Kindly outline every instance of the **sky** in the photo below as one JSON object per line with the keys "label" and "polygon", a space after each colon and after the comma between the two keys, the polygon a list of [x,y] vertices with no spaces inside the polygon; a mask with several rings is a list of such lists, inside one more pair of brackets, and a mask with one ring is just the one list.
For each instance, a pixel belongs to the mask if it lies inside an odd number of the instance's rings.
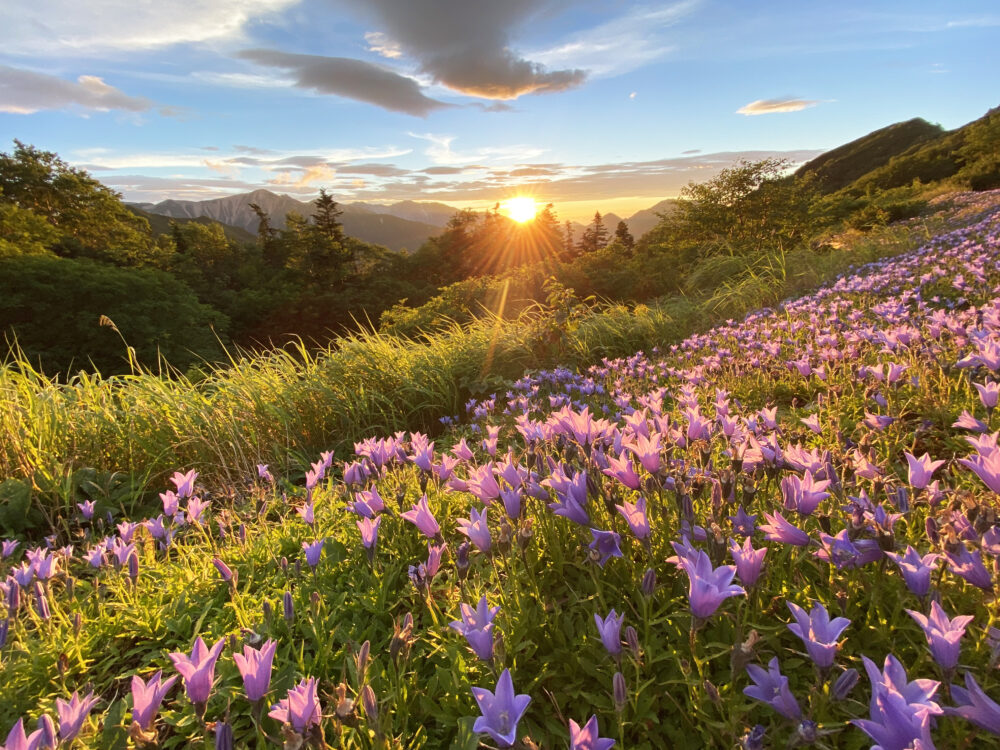
{"label": "sky", "polygon": [[669,3],[609,0],[6,0],[0,35],[0,151],[10,151],[14,138],[48,151],[89,172],[131,201],[202,200],[264,188],[309,201],[324,187],[340,202],[442,201],[460,207],[483,207],[519,194],[554,203],[560,219],[586,220],[597,210],[626,216],[677,194],[689,182],[707,179],[738,160],[776,156],[797,163],[881,127],[917,116],[953,129],[1000,105],[1000,4],[994,0],[681,0]]}

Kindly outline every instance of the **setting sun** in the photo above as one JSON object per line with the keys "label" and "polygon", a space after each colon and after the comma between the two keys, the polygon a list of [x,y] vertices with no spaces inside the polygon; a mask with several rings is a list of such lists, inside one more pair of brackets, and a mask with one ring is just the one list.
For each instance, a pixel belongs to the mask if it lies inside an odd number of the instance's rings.
{"label": "setting sun", "polygon": [[537,211],[536,201],[530,197],[517,197],[506,200],[501,203],[502,210],[513,220],[519,223],[523,223],[531,220],[535,218]]}

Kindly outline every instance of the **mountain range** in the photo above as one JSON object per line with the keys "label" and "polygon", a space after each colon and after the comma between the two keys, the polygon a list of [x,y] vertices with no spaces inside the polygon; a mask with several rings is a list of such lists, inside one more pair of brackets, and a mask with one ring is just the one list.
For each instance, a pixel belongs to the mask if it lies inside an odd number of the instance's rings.
{"label": "mountain range", "polygon": [[[343,213],[340,218],[346,235],[398,251],[404,249],[415,250],[430,237],[441,233],[452,216],[461,209],[439,202],[420,202],[408,200],[388,205],[360,202],[338,204]],[[300,201],[290,196],[260,189],[252,192],[202,201],[166,200],[159,203],[129,203],[132,209],[147,216],[157,232],[163,217],[181,220],[217,221],[233,231],[227,232],[231,237],[243,239],[245,231],[255,236],[260,220],[250,206],[255,203],[271,218],[273,227],[284,228],[286,214],[294,212],[308,217],[314,210],[313,203]],[[657,213],[670,209],[672,201],[667,199],[624,220],[636,240],[659,222]],[[610,212],[602,217],[609,234],[613,234],[621,217]],[[578,241],[585,228],[583,224],[571,222],[574,238]]]}

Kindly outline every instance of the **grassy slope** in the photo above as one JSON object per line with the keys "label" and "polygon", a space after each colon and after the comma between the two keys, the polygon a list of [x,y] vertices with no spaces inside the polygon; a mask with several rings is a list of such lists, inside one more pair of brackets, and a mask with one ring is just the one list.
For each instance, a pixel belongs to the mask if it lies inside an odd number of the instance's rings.
{"label": "grassy slope", "polygon": [[[229,497],[215,492],[212,513],[225,521],[227,537],[189,527],[166,557],[140,532],[141,576],[133,588],[124,573],[107,568],[97,576],[80,570],[72,596],[55,580],[52,620],[43,624],[28,611],[12,637],[0,674],[0,728],[90,683],[103,699],[104,734],[87,733],[88,747],[113,747],[125,732],[113,713],[124,709],[129,676],[162,667],[170,671],[167,652],[188,649],[195,635],[251,639],[253,633],[278,639],[274,698],[306,674],[322,677],[324,704],[331,713],[331,688],[343,679],[354,689],[361,683],[351,657],[360,641],[371,639],[373,659],[367,678],[381,703],[381,729],[397,739],[392,747],[474,748],[468,729],[475,707],[467,687],[494,684],[494,671],[474,659],[446,623],[457,617],[459,602],[475,601],[484,592],[499,606],[500,662],[514,667],[516,689],[534,697],[523,727],[547,748],[566,745],[564,716],[582,722],[594,711],[600,716],[602,734],[618,738],[620,747],[730,747],[746,725],[760,720],[779,744],[791,729],[739,692],[748,683],[738,664],[730,669],[731,648],[755,628],[764,638],[752,660],[762,663],[777,653],[796,695],[833,735],[835,747],[861,748],[863,736],[844,721],[866,713],[866,685],[847,702],[834,705],[801,655],[801,644],[786,630],[786,597],[808,607],[817,599],[853,620],[837,663],[858,665],[860,655],[898,654],[915,678],[935,675],[922,635],[901,609],[918,606],[891,567],[876,576],[864,571],[834,571],[793,548],[771,545],[764,585],[752,598],[733,600],[698,634],[694,653],[689,653],[686,582],[665,562],[677,530],[673,494],[652,492],[660,521],[649,550],[629,539],[625,558],[600,569],[585,564],[588,533],[533,506],[534,536],[526,552],[474,557],[468,582],[456,586],[452,554],[460,539],[453,520],[468,511],[469,495],[428,490],[451,547],[442,577],[423,598],[407,583],[406,567],[424,557],[427,548],[412,527],[391,514],[384,519],[376,565],[367,566],[351,518],[343,516],[341,486],[334,480],[317,492],[317,522],[310,528],[289,507],[301,503],[301,490],[287,487],[289,500],[237,480]],[[777,361],[742,375],[737,358],[725,359],[701,390],[706,409],[717,387],[729,389],[746,415],[770,403],[779,405],[783,443],[835,448],[838,465],[844,460],[839,434],[853,435],[870,404],[868,388],[854,376],[858,364],[881,365],[889,355],[873,344],[859,358],[829,365],[826,379],[801,378]],[[906,362],[917,382],[890,390],[888,411],[902,418],[893,428],[864,438],[895,484],[906,474],[903,449],[947,458],[970,450],[946,425],[963,408],[982,414],[969,380],[945,365],[961,356],[961,347],[944,342],[936,359],[900,352],[887,359]],[[617,724],[609,687],[615,667],[596,637],[592,615],[614,607],[637,629],[643,657],[622,659],[630,699]],[[976,636],[967,636],[962,660],[983,675],[990,649],[980,635],[993,620],[979,592],[949,582],[945,603],[950,613],[976,613]],[[253,737],[229,648],[220,662],[208,719],[222,718],[230,701],[239,738]],[[637,357],[624,382],[636,395],[654,387],[667,366],[685,370],[718,353],[715,343],[707,341],[654,366]],[[175,689],[163,710],[167,747],[197,746],[200,732],[190,708]],[[777,336],[787,344],[783,357],[795,356],[814,340],[808,311],[774,315]],[[419,493],[420,478],[412,466],[390,472],[377,484],[390,507],[400,489],[409,504]],[[388,657],[393,621],[406,611],[414,612],[416,640],[405,659]],[[366,722],[335,740],[328,721],[328,741],[347,748],[382,747]],[[329,538],[318,573],[301,570],[301,542]],[[743,501],[774,508],[781,501],[775,484],[761,477]],[[218,554],[240,574],[236,595],[220,583],[210,560]],[[950,718],[939,722],[941,747],[955,746],[969,726]],[[971,476],[941,472],[947,482],[976,500],[987,495]],[[900,528],[900,542],[921,543],[925,505]],[[638,584],[647,565],[655,567],[661,587],[651,600],[641,595]],[[596,500],[591,506],[595,524],[627,533],[619,520]],[[885,298],[880,290],[845,294],[856,309],[869,310]],[[502,443],[528,459],[510,424],[502,420]],[[281,619],[279,597],[291,590],[296,613],[292,623]],[[824,434],[814,437],[798,420],[811,413],[820,416]],[[973,290],[972,304],[981,304],[998,280],[993,275]],[[711,513],[708,494],[695,496],[699,519]],[[910,278],[939,266],[932,257],[914,265]],[[707,698],[705,679],[720,692],[718,705]],[[67,532],[81,544],[83,528],[74,520]],[[234,533],[241,522],[249,527],[245,544]],[[683,423],[680,407],[670,400],[668,411]],[[500,510],[490,510],[495,539]],[[612,370],[604,382],[609,388],[619,375]],[[722,334],[721,340],[734,347],[739,339]],[[262,616],[265,599],[276,614]],[[935,290],[950,294],[946,279]],[[71,616],[82,616],[78,634]],[[727,465],[716,444],[715,460]]]}

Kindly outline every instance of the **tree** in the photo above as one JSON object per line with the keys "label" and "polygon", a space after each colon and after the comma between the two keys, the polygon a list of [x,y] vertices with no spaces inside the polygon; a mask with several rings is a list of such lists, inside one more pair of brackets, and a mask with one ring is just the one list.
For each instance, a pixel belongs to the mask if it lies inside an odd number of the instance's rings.
{"label": "tree", "polygon": [[16,141],[13,154],[0,153],[0,202],[7,203],[40,216],[59,232],[59,237],[51,246],[57,254],[70,257],[85,256],[113,262],[122,265],[150,265],[157,260],[149,222],[133,213],[121,202],[119,194],[104,186],[83,170],[70,167],[55,154]]}
{"label": "tree", "polygon": [[314,202],[316,209],[312,216],[313,222],[319,234],[328,239],[343,244],[344,236],[339,218],[343,212],[338,206],[337,202],[322,188],[319,197]]}
{"label": "tree", "polygon": [[608,239],[608,231],[598,210],[595,214],[593,222],[585,229],[579,245],[579,249],[580,253],[584,254],[598,250],[607,245]]}
{"label": "tree", "polygon": [[269,216],[258,203],[252,203],[248,205],[258,218],[257,241],[261,249],[264,262],[267,266],[273,269],[284,268],[288,260],[288,254],[287,249],[280,239],[278,231],[272,225]]}
{"label": "tree", "polygon": [[784,160],[772,158],[756,162],[740,161],[734,166],[723,170],[715,178],[699,184],[690,183],[683,190],[675,212],[665,215],[651,234],[649,245],[663,245],[682,255],[693,253],[702,258],[712,254],[758,255],[767,251],[783,252],[802,242],[813,225],[812,204],[814,193],[811,180],[784,175],[790,165]]}
{"label": "tree", "polygon": [[576,256],[577,250],[572,224],[570,220],[566,220],[564,226],[564,232],[562,258],[565,262]]}
{"label": "tree", "polygon": [[50,224],[42,217],[29,210],[23,209],[12,203],[3,202],[0,195],[0,257],[22,255],[51,255],[49,248],[55,244],[61,236],[58,230]]}
{"label": "tree", "polygon": [[630,232],[628,226],[624,220],[620,220],[618,224],[615,233],[615,239],[620,242],[623,247],[630,251],[634,248],[635,242],[633,235]]}

